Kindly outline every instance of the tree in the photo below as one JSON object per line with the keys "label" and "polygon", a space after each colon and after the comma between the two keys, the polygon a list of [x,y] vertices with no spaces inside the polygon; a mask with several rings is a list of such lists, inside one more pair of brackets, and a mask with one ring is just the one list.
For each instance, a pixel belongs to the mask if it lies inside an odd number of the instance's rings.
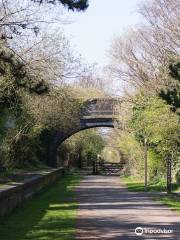
{"label": "tree", "polygon": [[41,4],[43,3],[47,3],[54,4],[58,3],[58,2],[62,4],[70,10],[74,11],[75,10],[79,11],[83,11],[87,9],[88,7],[88,0],[31,0],[33,1]]}
{"label": "tree", "polygon": [[[23,34],[27,35],[27,33],[29,30],[34,32],[35,35],[38,35],[40,28],[44,26],[42,25],[53,24],[58,22],[62,22],[62,13],[61,8],[56,9],[50,6],[57,4],[55,3],[60,3],[64,6],[73,11],[77,10],[78,11],[84,11],[88,6],[88,1],[86,0],[32,0],[20,1],[6,0],[2,0],[0,4],[0,35],[1,39],[11,39],[15,36],[19,36]],[[42,4],[44,3],[50,3],[48,4]],[[61,15],[60,13],[61,10]]]}
{"label": "tree", "polygon": [[[73,11],[84,11],[88,6],[88,1],[78,0],[80,1],[38,1],[28,0],[24,1],[2,0],[0,4],[0,109],[1,113],[0,132],[1,136],[0,157],[4,162],[4,166],[17,166],[21,163],[36,162],[42,156],[48,155],[44,151],[47,144],[42,143],[42,136],[47,139],[53,129],[59,128],[63,130],[66,129],[79,121],[79,110],[83,101],[77,95],[78,90],[74,91],[70,84],[80,77],[85,69],[79,57],[74,55],[68,41],[62,32],[56,30],[55,23],[62,23],[62,18],[61,5],[62,5]],[[9,123],[11,119],[11,114],[13,114],[13,124],[7,129],[6,127]],[[53,6],[57,3],[60,3],[58,8]],[[48,34],[46,31],[48,25]]]}
{"label": "tree", "polygon": [[[140,95],[137,96],[135,105],[134,105],[132,117],[130,124],[134,133],[135,133],[136,138],[139,142],[143,142],[145,138],[148,139],[149,151],[151,153],[152,161],[156,161],[159,162],[159,167],[162,165],[165,172],[166,161],[167,157],[171,155],[173,159],[173,163],[174,169],[178,166],[179,158],[179,144],[180,146],[179,137],[179,118],[177,114],[173,113],[170,106],[166,104],[163,100],[156,96],[152,97]],[[155,162],[152,166],[157,166]],[[161,172],[160,170],[156,169],[157,172]],[[156,156],[156,159],[153,157]],[[161,161],[158,160],[161,159]]]}
{"label": "tree", "polygon": [[150,2],[146,1],[140,8],[140,12],[144,17],[146,21],[143,25],[135,29],[130,29],[126,35],[115,39],[110,52],[112,63],[110,67],[112,75],[117,81],[125,82],[125,87],[135,91],[143,88],[144,91],[149,92],[158,92],[167,87],[171,87],[175,84],[169,74],[169,65],[178,58],[180,46],[179,29],[180,24],[179,11],[180,6],[177,0],[155,0]]}
{"label": "tree", "polygon": [[179,94],[180,90],[179,73],[180,66],[179,62],[180,48],[180,14],[179,16],[180,5],[178,0],[155,0],[151,1],[145,1],[139,5],[139,11],[145,22],[130,30],[125,34],[115,39],[110,50],[111,63],[109,67],[109,71],[112,77],[119,83],[120,87],[125,89],[124,93],[128,101],[120,104],[119,108],[119,117],[117,122],[119,123],[119,145],[120,149],[136,171],[143,164],[142,160],[144,143],[148,140],[148,149],[147,154],[149,169],[149,177],[153,180],[153,175],[158,178],[164,177],[166,169],[166,159],[170,154],[173,159],[174,170],[176,171],[179,167],[179,113],[180,101]]}
{"label": "tree", "polygon": [[88,164],[92,167],[92,162],[96,159],[97,155],[101,153],[104,147],[104,141],[102,137],[98,132],[97,130],[93,129],[87,129],[89,130],[82,131],[75,134],[69,138],[62,144],[59,146],[58,155],[62,163],[63,159],[68,167],[71,163],[71,166],[81,167]]}
{"label": "tree", "polygon": [[133,176],[142,177],[144,176],[144,159],[143,155],[144,155],[143,151],[143,147],[140,143],[136,138],[133,132],[124,131],[120,131],[119,129],[119,133],[117,139],[117,146],[122,154],[126,164],[125,167],[124,173],[129,175],[129,174]]}
{"label": "tree", "polygon": [[47,94],[40,96],[32,94],[27,94],[25,93],[22,97],[22,107],[27,114],[33,118],[36,125],[43,126],[43,128],[51,130],[60,129],[64,131],[79,123],[79,116],[80,112],[81,102],[74,93],[72,88],[63,86],[65,87],[58,87],[52,90]]}
{"label": "tree", "polygon": [[43,78],[37,77],[37,75],[32,73],[30,74],[27,67],[23,61],[16,55],[10,50],[1,43],[0,48],[0,73],[1,71],[0,80],[0,103],[14,105],[12,104],[17,104],[20,99],[21,94],[21,90],[24,91],[31,92],[39,94],[42,94],[48,91],[48,85],[47,81],[46,84]]}
{"label": "tree", "polygon": [[172,79],[175,79],[175,83],[176,82],[173,87],[165,89],[160,91],[159,96],[163,99],[169,104],[172,106],[172,110],[178,113],[179,115],[180,105],[180,62],[177,62],[170,64],[169,68],[170,70],[170,76],[174,78]]}
{"label": "tree", "polygon": [[78,54],[75,54],[71,46],[69,40],[65,36],[63,32],[56,29],[51,33],[47,33],[47,32],[39,34],[36,38],[32,38],[29,36],[30,39],[21,40],[21,44],[19,44],[19,40],[15,41],[13,38],[12,42],[16,47],[16,51],[21,58],[23,59],[26,64],[26,66],[30,73],[38,74],[37,75],[45,80],[50,83],[51,87],[59,85],[67,84],[71,84],[71,85],[81,77],[86,74],[88,74],[88,69],[85,69],[84,65],[81,59]]}

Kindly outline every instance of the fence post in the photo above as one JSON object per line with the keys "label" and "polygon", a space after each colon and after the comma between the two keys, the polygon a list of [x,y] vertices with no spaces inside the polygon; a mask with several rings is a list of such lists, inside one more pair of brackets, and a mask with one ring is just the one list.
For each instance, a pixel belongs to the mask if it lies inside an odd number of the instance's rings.
{"label": "fence post", "polygon": [[94,159],[93,162],[93,174],[96,174],[96,163]]}
{"label": "fence post", "polygon": [[172,158],[169,156],[168,155],[167,162],[167,192],[169,195],[172,191],[172,175],[171,171],[172,165]]}
{"label": "fence post", "polygon": [[98,160],[96,158],[95,163],[95,169],[97,175],[98,172]]}
{"label": "fence post", "polygon": [[147,140],[145,137],[144,144],[144,183],[145,191],[147,191],[147,170],[148,172],[147,165],[147,151],[148,149]]}

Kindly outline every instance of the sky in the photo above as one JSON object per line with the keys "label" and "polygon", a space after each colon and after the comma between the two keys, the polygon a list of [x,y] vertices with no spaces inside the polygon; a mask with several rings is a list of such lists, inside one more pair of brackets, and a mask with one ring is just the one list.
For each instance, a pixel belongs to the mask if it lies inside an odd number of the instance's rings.
{"label": "sky", "polygon": [[124,32],[130,27],[135,25],[141,21],[141,16],[137,12],[137,6],[142,0],[89,0],[89,7],[86,11],[82,13],[78,13],[70,14],[71,19],[73,20],[71,24],[66,25],[65,28],[66,34],[70,37],[72,45],[82,56],[88,63],[97,63],[101,68],[108,63],[108,51],[114,38],[120,35]]}

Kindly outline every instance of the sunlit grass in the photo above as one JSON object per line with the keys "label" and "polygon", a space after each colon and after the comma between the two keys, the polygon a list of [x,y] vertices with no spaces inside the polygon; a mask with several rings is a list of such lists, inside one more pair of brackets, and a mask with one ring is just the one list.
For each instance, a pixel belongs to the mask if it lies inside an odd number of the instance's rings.
{"label": "sunlit grass", "polygon": [[[145,191],[144,182],[144,181],[134,177],[130,176],[124,176],[120,178],[124,181],[123,182],[127,185],[129,191],[140,192],[141,192]],[[159,182],[154,182],[148,183],[147,190],[147,191],[152,192],[165,192],[166,190],[166,182],[164,181],[157,181]],[[172,183],[172,190],[175,191],[180,191],[180,186],[176,183]]]}
{"label": "sunlit grass", "polygon": [[[180,212],[180,196],[174,195],[164,195],[162,196],[158,196],[153,199],[156,200],[157,200],[175,210]],[[121,177],[121,178],[125,184],[126,184],[129,191],[138,192],[144,192],[145,190],[143,181],[133,177],[127,176],[123,177]],[[148,185],[147,190],[149,192],[159,192],[166,191],[166,184],[163,180],[162,182],[153,183]],[[175,191],[180,191],[180,187],[177,183],[173,183],[172,185],[172,189],[175,193]]]}
{"label": "sunlit grass", "polygon": [[0,240],[23,240],[27,239],[36,240],[72,240],[75,229],[75,224],[77,213],[77,209],[78,205],[74,191],[74,187],[78,184],[80,180],[80,176],[76,175],[67,176],[60,180],[52,186],[50,186],[43,190],[37,195],[23,203],[24,204],[17,209],[0,224]]}
{"label": "sunlit grass", "polygon": [[164,196],[156,198],[156,199],[160,201],[164,204],[177,211],[180,212],[180,197],[172,195],[168,195],[170,196]]}

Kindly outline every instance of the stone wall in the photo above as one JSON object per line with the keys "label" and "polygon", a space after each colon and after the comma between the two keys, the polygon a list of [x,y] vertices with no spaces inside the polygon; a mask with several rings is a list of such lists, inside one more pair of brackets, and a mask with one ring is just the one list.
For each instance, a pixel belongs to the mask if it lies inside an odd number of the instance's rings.
{"label": "stone wall", "polygon": [[23,200],[28,198],[32,196],[39,191],[44,187],[49,185],[55,182],[58,178],[63,176],[64,174],[64,169],[62,168],[57,168],[59,169],[54,169],[48,170],[34,176],[22,183],[15,184],[14,186],[10,185],[4,189],[0,189],[0,219],[1,219],[6,215],[8,214],[14,209],[21,204]]}

